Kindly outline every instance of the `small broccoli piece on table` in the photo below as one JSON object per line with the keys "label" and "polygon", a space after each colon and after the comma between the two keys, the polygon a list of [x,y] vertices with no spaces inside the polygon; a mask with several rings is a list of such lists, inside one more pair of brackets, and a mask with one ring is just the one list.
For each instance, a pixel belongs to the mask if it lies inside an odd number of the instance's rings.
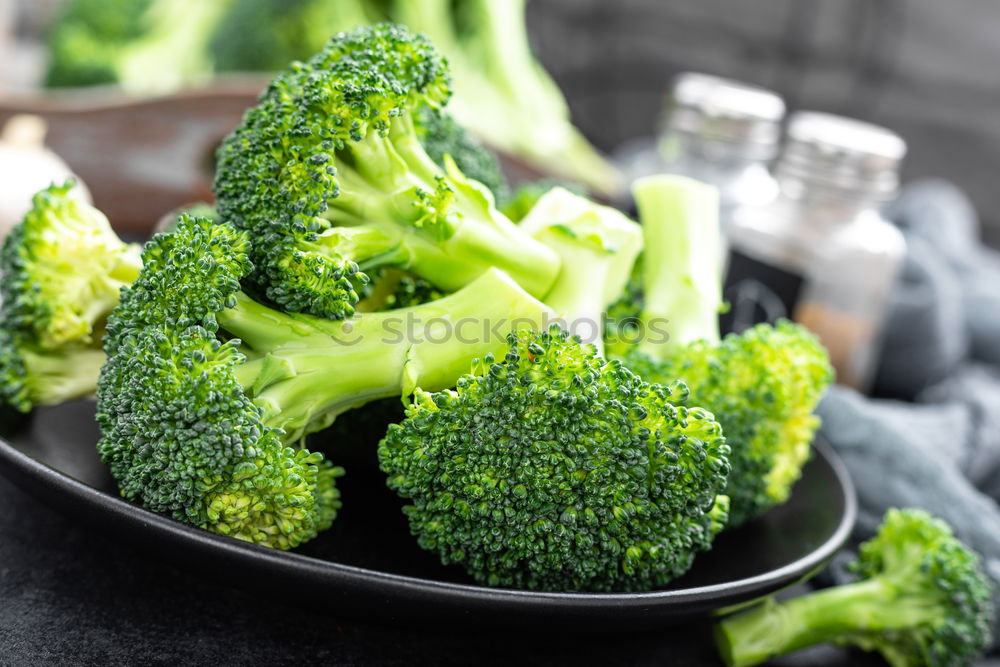
{"label": "small broccoli piece on table", "polygon": [[718,317],[722,304],[717,192],[709,186],[678,176],[653,176],[638,180],[633,187],[644,232],[642,338],[634,345],[613,345],[608,348],[648,382],[669,382],[679,379],[688,384],[691,404],[707,408],[720,423],[733,453],[727,493],[731,502],[729,525],[741,524],[786,501],[810,453],[812,440],[820,421],[812,412],[833,377],[827,354],[814,336],[801,326],[786,321],[776,326],[762,325],[720,341]]}
{"label": "small broccoli piece on table", "polygon": [[53,185],[35,194],[31,209],[6,237],[0,256],[0,401],[26,413],[37,405],[50,405],[95,393],[98,372],[105,359],[100,342],[107,317],[117,305],[121,288],[136,279],[141,265],[138,246],[122,243],[102,213],[74,196],[72,181],[62,185]]}
{"label": "small broccoli piece on table", "polygon": [[994,612],[991,582],[983,571],[979,556],[954,537],[948,525],[918,509],[889,509],[876,536],[862,545],[853,567],[859,581],[779,603],[771,599],[751,611],[724,619],[715,630],[720,653],[728,666],[749,666],[813,645],[826,642],[856,646],[867,651],[878,651],[893,667],[956,667],[972,664],[990,644]]}
{"label": "small broccoli piece on table", "polygon": [[[256,301],[241,289],[241,280],[251,272],[249,236],[225,223],[183,216],[173,232],[158,235],[143,249],[144,268],[133,285],[123,291],[122,302],[109,319],[105,347],[108,357],[98,384],[98,419],[103,433],[98,448],[125,498],[180,520],[240,539],[279,548],[291,548],[315,536],[332,522],[340,503],[334,482],[340,471],[319,455],[298,447],[304,435],[327,427],[339,413],[375,399],[403,395],[416,383],[441,389],[453,385],[472,359],[496,349],[504,342],[466,331],[465,336],[445,335],[448,327],[460,320],[537,326],[548,310],[499,271],[490,271],[449,297],[404,311],[366,315],[351,321],[333,321],[301,314],[286,314]],[[412,334],[403,327],[412,320],[425,328]]]}
{"label": "small broccoli piece on table", "polygon": [[220,216],[253,234],[254,282],[281,308],[336,319],[350,316],[359,297],[353,282],[383,265],[408,270],[445,291],[460,289],[492,267],[504,270],[532,295],[545,294],[559,270],[559,258],[497,211],[491,192],[481,184],[467,178],[447,155],[443,170],[430,159],[418,136],[414,117],[423,107],[440,108],[450,97],[447,63],[424,37],[410,34],[403,27],[382,24],[335,35],[322,52],[277,77],[220,148],[215,188]]}
{"label": "small broccoli piece on table", "polygon": [[411,503],[404,510],[421,547],[438,553],[445,564],[459,563],[480,583],[521,588],[569,591],[645,590],[664,584],[688,570],[696,553],[708,549],[726,519],[727,501],[721,495],[728,471],[728,448],[717,423],[702,409],[676,406],[686,398],[685,386],[648,384],[616,362],[604,359],[555,326],[546,332],[519,332],[509,335],[508,348],[496,362],[490,356],[473,364],[471,373],[459,379],[456,389],[432,393],[418,389],[401,425],[391,425],[377,452],[382,470],[388,475],[388,485]]}
{"label": "small broccoli piece on table", "polygon": [[557,186],[541,197],[521,224],[521,228],[555,251],[561,260],[561,268],[555,282],[543,299],[565,323],[565,328],[594,345],[603,356],[603,327],[606,308],[616,300],[628,282],[635,260],[642,248],[643,238],[640,226],[615,209],[600,205]]}

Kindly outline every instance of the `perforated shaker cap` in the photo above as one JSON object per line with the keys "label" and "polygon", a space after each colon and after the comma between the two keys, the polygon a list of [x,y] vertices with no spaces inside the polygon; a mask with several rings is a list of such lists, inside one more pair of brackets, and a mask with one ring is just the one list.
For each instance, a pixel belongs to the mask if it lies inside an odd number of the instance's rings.
{"label": "perforated shaker cap", "polygon": [[750,84],[700,73],[686,72],[677,76],[668,100],[665,122],[669,129],[714,140],[738,144],[762,159],[769,159],[777,153],[780,137],[780,125],[785,113],[785,103],[776,93]]}
{"label": "perforated shaker cap", "polygon": [[785,147],[776,166],[778,177],[790,176],[812,184],[845,190],[860,195],[886,199],[895,193],[899,184],[899,170],[906,151],[906,143],[899,135],[885,128],[849,118],[821,112],[803,111],[794,113],[789,118]]}

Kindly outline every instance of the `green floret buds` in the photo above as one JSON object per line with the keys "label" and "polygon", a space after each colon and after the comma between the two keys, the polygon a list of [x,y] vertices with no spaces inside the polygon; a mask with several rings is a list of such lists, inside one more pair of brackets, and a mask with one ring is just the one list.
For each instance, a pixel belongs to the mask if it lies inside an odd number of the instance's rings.
{"label": "green floret buds", "polygon": [[973,664],[990,644],[994,612],[991,581],[983,571],[980,558],[953,535],[949,526],[918,509],[889,509],[876,536],[862,545],[853,567],[859,581],[779,603],[771,599],[751,611],[725,619],[717,626],[716,637],[721,655],[728,665],[747,667],[818,643],[831,642],[879,652],[894,667],[957,667]]}
{"label": "green floret buds", "polygon": [[34,195],[32,208],[7,236],[0,252],[0,294],[2,298],[0,312],[0,401],[26,412],[36,405],[54,404],[94,393],[100,364],[104,361],[100,340],[108,316],[117,305],[121,288],[135,279],[141,266],[138,246],[122,243],[102,213],[75,197],[73,182],[48,187]]}
{"label": "green floret buds", "polygon": [[456,389],[434,393],[418,390],[402,424],[391,426],[377,453],[390,487],[412,503],[404,510],[421,547],[438,553],[444,563],[459,563],[479,582],[491,585],[562,591],[646,590],[664,584],[688,570],[696,553],[708,548],[726,520],[727,500],[721,495],[728,471],[728,448],[718,425],[705,410],[677,406],[687,397],[683,383],[667,386],[646,383],[618,363],[604,359],[555,326],[546,332],[519,331],[509,337],[508,348],[499,362],[489,357],[473,364],[472,373],[459,380]]}
{"label": "green floret buds", "polygon": [[420,141],[415,114],[444,105],[450,96],[448,64],[425,38],[410,34],[403,27],[384,24],[337,34],[320,54],[277,77],[220,148],[215,190],[221,217],[254,234],[254,281],[270,300],[286,310],[339,319],[351,316],[358,299],[356,285],[366,281],[365,273],[386,266],[407,270],[446,291],[462,288],[493,266],[504,270],[531,294],[544,295],[559,269],[558,257],[522,232],[496,209],[491,192],[462,173],[448,155],[443,170],[430,158]]}
{"label": "green floret buds", "polygon": [[311,538],[331,524],[341,504],[334,480],[341,472],[317,453],[282,445],[282,431],[262,425],[261,412],[242,391],[233,370],[245,360],[236,341],[220,342],[213,333],[195,325],[179,332],[152,325],[124,338],[102,373],[100,419],[103,435],[98,448],[123,496],[159,513],[235,538],[282,549],[291,548]]}

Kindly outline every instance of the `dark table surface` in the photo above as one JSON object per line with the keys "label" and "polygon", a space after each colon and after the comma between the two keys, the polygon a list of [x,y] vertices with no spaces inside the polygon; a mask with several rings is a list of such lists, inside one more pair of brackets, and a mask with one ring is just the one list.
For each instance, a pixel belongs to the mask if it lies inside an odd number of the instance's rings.
{"label": "dark table surface", "polygon": [[[282,603],[253,594],[252,582],[243,591],[227,588],[171,567],[59,515],[0,476],[0,665],[273,665],[296,664],[352,665],[627,665],[718,665],[706,621],[671,627],[652,634],[595,636],[548,632],[543,627],[530,636],[516,636],[504,631],[458,632],[445,627],[431,631],[416,627],[363,624],[351,620],[349,609],[329,609],[326,613],[297,608],[293,600]],[[776,664],[789,665],[881,665],[863,654],[822,647]]]}

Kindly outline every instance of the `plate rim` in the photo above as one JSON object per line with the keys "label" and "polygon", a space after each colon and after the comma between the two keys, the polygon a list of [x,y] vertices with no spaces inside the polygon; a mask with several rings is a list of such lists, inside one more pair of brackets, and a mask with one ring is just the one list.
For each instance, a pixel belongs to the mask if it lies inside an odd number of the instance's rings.
{"label": "plate rim", "polygon": [[188,546],[220,556],[270,567],[291,568],[298,574],[322,579],[378,586],[383,594],[388,592],[383,587],[390,584],[396,594],[431,595],[448,594],[458,601],[479,602],[486,598],[493,602],[518,607],[540,605],[585,604],[596,611],[709,602],[716,598],[728,603],[764,588],[774,591],[797,582],[818,570],[847,542],[856,521],[858,505],[855,487],[844,462],[818,433],[812,444],[814,454],[822,457],[833,473],[844,501],[844,509],[836,529],[820,546],[804,556],[768,572],[723,583],[686,588],[632,592],[563,592],[491,587],[410,576],[331,561],[291,551],[283,551],[249,543],[189,525],[146,509],[93,487],[20,451],[4,438],[0,440],[0,470],[11,482],[46,505],[56,505],[24,485],[17,475],[27,476],[75,501],[86,501],[96,509],[112,513],[131,525],[144,524],[143,531],[157,530],[163,536],[184,541]]}

